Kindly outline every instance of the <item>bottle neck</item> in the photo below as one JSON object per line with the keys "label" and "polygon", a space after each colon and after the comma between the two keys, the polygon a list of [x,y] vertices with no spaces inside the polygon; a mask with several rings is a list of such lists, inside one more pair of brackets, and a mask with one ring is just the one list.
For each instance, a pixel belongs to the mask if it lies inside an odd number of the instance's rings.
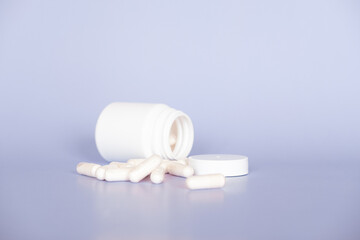
{"label": "bottle neck", "polygon": [[182,112],[169,107],[162,110],[158,115],[154,124],[152,139],[152,152],[157,154],[166,159],[182,159],[188,156],[191,150],[193,144],[194,136],[194,131],[191,119],[187,115]]}

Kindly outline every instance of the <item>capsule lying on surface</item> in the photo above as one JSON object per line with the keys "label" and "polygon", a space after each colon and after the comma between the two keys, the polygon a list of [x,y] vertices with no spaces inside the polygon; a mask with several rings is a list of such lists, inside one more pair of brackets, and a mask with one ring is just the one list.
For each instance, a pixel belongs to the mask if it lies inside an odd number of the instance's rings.
{"label": "capsule lying on surface", "polygon": [[128,168],[133,166],[133,165],[128,163],[122,162],[112,162],[108,165],[113,165],[119,167],[119,168],[123,167]]}
{"label": "capsule lying on surface", "polygon": [[189,189],[202,189],[219,188],[223,187],[225,184],[225,179],[224,175],[220,174],[210,174],[208,175],[200,175],[188,177],[186,180],[186,184]]}
{"label": "capsule lying on surface", "polygon": [[129,172],[130,172],[132,168],[126,167],[123,167],[119,168],[107,169],[105,173],[105,180],[108,181],[128,181],[129,179]]}
{"label": "capsule lying on surface", "polygon": [[153,171],[150,176],[150,179],[153,183],[158,184],[163,182],[165,176],[166,170],[165,168],[161,167],[161,165]]}
{"label": "capsule lying on surface", "polygon": [[188,165],[188,159],[184,158],[186,159],[181,159],[174,162],[179,163],[183,165]]}
{"label": "capsule lying on surface", "polygon": [[107,170],[110,169],[119,168],[115,165],[105,165],[97,169],[95,174],[97,179],[99,180],[103,180],[105,179],[105,175]]}
{"label": "capsule lying on surface", "polygon": [[167,170],[169,174],[182,177],[188,177],[193,175],[194,174],[194,170],[192,167],[178,163],[175,160],[174,162],[170,162],[168,165]]}
{"label": "capsule lying on surface", "polygon": [[145,159],[130,159],[126,162],[129,164],[133,166],[136,166],[143,162]]}
{"label": "capsule lying on surface", "polygon": [[79,174],[87,176],[94,177],[96,176],[96,170],[102,166],[98,164],[83,162],[81,162],[77,165],[76,169]]}
{"label": "capsule lying on surface", "polygon": [[145,178],[147,176],[153,171],[161,164],[163,160],[157,155],[153,155],[149,158],[148,158],[142,162],[138,165],[132,168],[132,169],[129,174],[129,180],[132,182],[138,182]]}

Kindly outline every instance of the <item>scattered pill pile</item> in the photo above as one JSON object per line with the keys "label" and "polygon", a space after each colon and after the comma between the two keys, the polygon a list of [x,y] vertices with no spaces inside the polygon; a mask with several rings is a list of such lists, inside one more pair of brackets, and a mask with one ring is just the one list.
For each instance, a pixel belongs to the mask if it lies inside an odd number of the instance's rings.
{"label": "scattered pill pile", "polygon": [[153,183],[158,184],[163,182],[166,173],[173,175],[186,178],[186,184],[189,189],[196,189],[219,188],[223,187],[225,183],[225,177],[221,174],[214,174],[193,176],[194,174],[194,169],[190,166],[188,164],[186,159],[174,161],[161,159],[158,155],[154,155],[146,159],[129,159],[126,163],[122,162],[111,162],[110,164],[102,166],[98,164],[82,162],[78,164],[76,169],[79,174],[97,178],[98,180],[113,181],[129,181],[135,183],[139,182],[150,175],[150,179]]}

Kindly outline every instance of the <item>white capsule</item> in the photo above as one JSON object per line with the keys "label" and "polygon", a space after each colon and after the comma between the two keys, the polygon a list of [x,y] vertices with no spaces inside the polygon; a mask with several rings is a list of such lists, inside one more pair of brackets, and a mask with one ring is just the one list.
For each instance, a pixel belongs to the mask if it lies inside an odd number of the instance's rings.
{"label": "white capsule", "polygon": [[105,179],[105,175],[107,170],[110,169],[119,168],[115,165],[104,165],[97,169],[95,175],[98,180],[103,180]]}
{"label": "white capsule", "polygon": [[176,162],[184,165],[188,165],[188,160],[186,157],[185,159],[181,159],[176,161]]}
{"label": "white capsule", "polygon": [[168,172],[167,167],[168,169],[168,165],[173,161],[167,160],[163,160],[159,167],[163,168],[165,172],[165,174]]}
{"label": "white capsule", "polygon": [[119,168],[107,169],[105,173],[105,180],[108,181],[128,181],[129,179],[129,172],[130,172],[132,168],[126,167],[123,167]]}
{"label": "white capsule", "polygon": [[112,162],[108,165],[114,165],[118,167],[125,167],[126,168],[134,166],[133,165],[128,163],[122,162]]}
{"label": "white capsule", "polygon": [[76,171],[80,174],[92,177],[95,177],[96,170],[100,167],[102,166],[98,164],[84,162],[80,162],[77,166]]}
{"label": "white capsule", "polygon": [[133,165],[131,166],[136,166],[143,162],[145,159],[129,159],[127,162],[127,163]]}
{"label": "white capsule", "polygon": [[138,182],[145,178],[147,176],[153,171],[162,163],[162,159],[157,155],[154,155],[149,158],[148,158],[132,169],[129,174],[129,178],[131,182]]}
{"label": "white capsule", "polygon": [[186,180],[186,184],[189,189],[203,189],[216,188],[220,188],[224,186],[225,184],[225,179],[224,175],[220,174],[211,174],[207,175],[200,175],[188,177]]}
{"label": "white capsule", "polygon": [[166,170],[166,168],[161,167],[161,165],[153,171],[150,176],[150,179],[153,183],[158,184],[163,182],[165,176]]}
{"label": "white capsule", "polygon": [[187,177],[191,176],[194,174],[194,170],[192,167],[184,165],[180,163],[174,162],[170,162],[167,167],[168,173],[169,173],[176,176]]}
{"label": "white capsule", "polygon": [[176,140],[176,135],[172,134],[171,134],[169,138],[170,147],[171,145],[172,147],[176,145],[177,139]]}

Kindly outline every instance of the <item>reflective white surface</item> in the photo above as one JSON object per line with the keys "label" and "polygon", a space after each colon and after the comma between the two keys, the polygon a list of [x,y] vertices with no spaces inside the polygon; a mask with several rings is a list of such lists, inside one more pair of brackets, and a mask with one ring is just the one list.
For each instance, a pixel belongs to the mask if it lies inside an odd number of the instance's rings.
{"label": "reflective white surface", "polygon": [[227,178],[226,186],[222,189],[192,191],[185,188],[185,179],[167,175],[164,184],[153,184],[148,180],[137,184],[126,182],[106,182],[83,176],[77,175],[74,170],[75,165],[68,163],[57,168],[42,165],[5,167],[1,168],[0,175],[1,202],[0,207],[1,235],[9,239],[62,239],[66,238],[91,239],[212,239],[225,237],[231,239],[355,239],[359,236],[360,208],[360,191],[359,186],[360,176],[358,163],[338,165],[333,163],[323,164],[314,164],[311,168],[301,163],[284,163],[280,164],[258,163],[254,160],[250,174],[242,177]]}

